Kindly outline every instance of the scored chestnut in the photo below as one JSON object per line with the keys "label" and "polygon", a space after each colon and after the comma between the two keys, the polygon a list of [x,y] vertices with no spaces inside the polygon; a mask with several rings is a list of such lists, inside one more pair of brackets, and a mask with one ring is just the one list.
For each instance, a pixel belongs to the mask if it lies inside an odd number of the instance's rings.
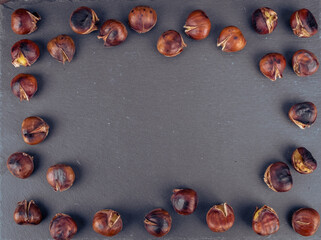
{"label": "scored chestnut", "polygon": [[295,53],[294,54],[292,58],[292,63],[293,69],[297,76],[302,77],[308,76],[313,74],[317,71],[319,67],[319,63],[317,57],[311,52],[304,49],[300,50]]}
{"label": "scored chestnut", "polygon": [[92,226],[94,231],[102,235],[109,237],[113,236],[117,234],[122,230],[123,224],[121,217],[119,213],[113,210],[109,209],[105,209],[97,212],[94,216]]}
{"label": "scored chestnut", "polygon": [[42,118],[34,116],[32,116],[23,120],[21,129],[24,142],[30,145],[34,145],[39,143],[43,141],[47,136],[49,132],[49,126]]}
{"label": "scored chestnut", "polygon": [[38,13],[31,13],[27,10],[21,8],[14,11],[11,16],[11,27],[13,31],[17,34],[22,35],[29,34],[37,30],[37,22],[42,19],[41,18]]}
{"label": "scored chestnut", "polygon": [[94,10],[88,7],[84,6],[82,6],[73,11],[70,17],[70,21],[69,21],[71,29],[76,33],[81,34],[88,34],[98,29],[96,25],[99,20],[96,13],[95,14]]}
{"label": "scored chestnut", "polygon": [[320,216],[318,212],[314,209],[310,208],[302,208],[298,210],[292,215],[292,226],[294,230],[294,231],[303,236],[311,236],[315,234],[318,229],[320,225]]}
{"label": "scored chestnut", "polygon": [[252,15],[252,24],[256,32],[260,34],[269,34],[273,32],[276,27],[278,22],[278,18],[277,13],[273,10],[267,7],[263,7],[254,11]]}
{"label": "scored chestnut", "polygon": [[242,33],[240,29],[234,26],[230,26],[225,28],[221,31],[221,32],[217,41],[217,47],[222,47],[222,51],[227,52],[235,52],[240,51],[245,47],[247,42]]}
{"label": "scored chestnut", "polygon": [[165,236],[165,235],[169,233],[170,229],[171,229],[172,219],[168,212],[163,209],[159,208],[153,210],[146,215],[144,221],[144,225],[147,232],[154,236],[159,237]]}
{"label": "scored chestnut", "polygon": [[77,232],[77,225],[75,221],[68,215],[63,213],[57,213],[51,221],[49,227],[50,234],[54,240],[70,240]]}
{"label": "scored chestnut", "polygon": [[293,152],[292,157],[292,164],[295,170],[300,173],[303,174],[309,174],[313,172],[317,167],[317,163],[313,156],[312,155],[307,149],[303,147],[299,147]]}
{"label": "scored chestnut", "polygon": [[96,38],[101,39],[104,41],[104,45],[105,47],[109,47],[116,46],[122,43],[126,40],[128,33],[126,28],[124,24],[117,20],[111,19],[104,22],[100,29],[100,33],[98,37]]}
{"label": "scored chestnut", "polygon": [[268,167],[265,172],[264,177],[264,181],[270,189],[271,189],[276,192],[286,192],[290,190],[292,188],[293,182],[292,176],[289,168],[287,164],[282,162],[275,162],[268,166]]}
{"label": "scored chestnut", "polygon": [[14,220],[17,224],[22,225],[35,225],[39,224],[42,220],[42,214],[39,207],[37,206],[33,200],[27,201],[28,200],[24,200],[22,201],[17,203],[17,206],[14,212]]}
{"label": "scored chestnut", "polygon": [[188,36],[195,40],[200,40],[204,39],[209,35],[211,27],[211,23],[208,17],[204,11],[200,10],[196,10],[192,12],[191,12],[188,17],[186,21],[184,26],[185,32]]}
{"label": "scored chestnut", "polygon": [[269,53],[262,57],[259,64],[260,70],[262,74],[271,80],[274,81],[278,78],[282,78],[283,77],[282,74],[286,66],[286,60],[285,58],[282,54],[278,53]]}
{"label": "scored chestnut", "polygon": [[66,61],[71,62],[75,53],[75,46],[74,42],[70,36],[66,35],[58,35],[58,36],[50,40],[47,45],[47,49],[51,56],[55,59],[64,64]]}
{"label": "scored chestnut", "polygon": [[75,174],[73,170],[70,166],[63,164],[58,164],[51,166],[47,171],[46,177],[48,182],[54,190],[55,191],[60,191],[60,192],[68,190],[73,184],[75,179]]}
{"label": "scored chestnut", "polygon": [[303,103],[298,103],[292,106],[289,111],[288,115],[291,121],[296,124],[296,125],[302,129],[308,128],[312,126],[312,125],[315,121],[317,117],[317,109],[315,105],[311,102],[301,102]]}
{"label": "scored chestnut", "polygon": [[235,219],[233,208],[226,203],[225,203],[218,205],[214,205],[207,213],[206,217],[206,221],[209,228],[214,232],[224,232],[228,230],[233,226]]}
{"label": "scored chestnut", "polygon": [[174,189],[171,197],[171,201],[174,209],[177,213],[183,215],[187,215],[192,214],[195,210],[197,206],[198,202],[198,198],[197,194],[194,190],[190,189]]}
{"label": "scored chestnut", "polygon": [[257,207],[254,213],[252,223],[252,227],[255,233],[256,233],[263,236],[270,235],[276,233],[279,229],[279,218],[275,210],[268,206],[265,205],[259,209]]}
{"label": "scored chestnut", "polygon": [[299,10],[294,12],[291,16],[290,20],[290,24],[294,34],[299,37],[304,38],[308,38],[314,35],[318,32],[318,25],[312,13],[307,9],[301,9]]}
{"label": "scored chestnut", "polygon": [[35,77],[33,75],[29,74],[23,74],[21,73],[14,77],[11,81],[11,89],[14,95],[20,99],[20,101],[27,100],[25,101],[29,101],[37,91],[37,81]]}
{"label": "scored chestnut", "polygon": [[14,176],[23,179],[28,178],[33,172],[34,168],[34,164],[33,157],[29,155],[26,153],[21,152],[17,152],[10,155],[7,161],[7,167],[10,173]]}
{"label": "scored chestnut", "polygon": [[174,30],[169,30],[165,32],[159,37],[157,44],[157,50],[163,55],[167,57],[172,57],[176,56],[182,52],[184,47],[187,47],[181,35],[181,34]]}
{"label": "scored chestnut", "polygon": [[36,62],[40,55],[40,51],[38,45],[34,42],[30,40],[26,39],[22,39],[14,44],[11,49],[12,64],[16,67],[25,66],[25,67],[30,66],[34,63]]}
{"label": "scored chestnut", "polygon": [[128,16],[129,26],[134,30],[139,33],[144,33],[148,32],[156,25],[157,21],[157,16],[156,11],[152,8],[148,6],[135,6],[130,12]]}

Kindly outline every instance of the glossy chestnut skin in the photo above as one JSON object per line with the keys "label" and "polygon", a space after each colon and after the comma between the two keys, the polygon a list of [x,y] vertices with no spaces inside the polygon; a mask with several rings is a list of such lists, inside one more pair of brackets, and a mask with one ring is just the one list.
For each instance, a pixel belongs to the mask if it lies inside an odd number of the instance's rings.
{"label": "glossy chestnut skin", "polygon": [[290,190],[292,188],[293,182],[292,176],[289,168],[288,165],[282,162],[276,162],[269,165],[269,166],[266,170],[264,176],[264,181],[270,189],[271,189],[276,192],[286,192]]}
{"label": "glossy chestnut skin", "polygon": [[303,49],[294,53],[294,54],[292,58],[292,64],[294,72],[300,77],[304,77],[309,76],[313,74],[317,71],[319,67],[319,63],[317,57],[311,52]]}
{"label": "glossy chestnut skin", "polygon": [[34,145],[39,143],[43,141],[47,136],[49,132],[49,126],[42,118],[34,116],[32,116],[27,118],[23,120],[21,131],[22,131],[22,135],[24,142],[30,145]]}
{"label": "glossy chestnut skin", "polygon": [[34,164],[33,157],[25,153],[21,152],[17,152],[10,155],[7,161],[7,167],[11,174],[16,177],[23,179],[28,178],[33,172],[34,168]]}
{"label": "glossy chestnut skin", "polygon": [[294,230],[294,231],[303,236],[311,236],[315,234],[318,229],[320,225],[320,216],[318,212],[314,209],[310,208],[302,208],[298,210],[292,215],[292,226]]}
{"label": "glossy chestnut skin", "polygon": [[72,239],[72,238],[77,232],[77,225],[75,221],[68,215],[63,213],[57,213],[51,221],[49,227],[50,234],[54,240],[67,240]]}
{"label": "glossy chestnut skin", "polygon": [[194,190],[190,189],[174,189],[171,198],[171,202],[175,211],[179,214],[184,215],[189,215],[193,213],[196,209],[198,202],[198,198],[197,194]]}
{"label": "glossy chestnut skin", "polygon": [[234,212],[232,207],[226,203],[225,203],[218,205],[214,205],[207,213],[206,217],[206,221],[209,228],[214,232],[224,232],[228,230],[233,226],[235,219],[235,217]]}
{"label": "glossy chestnut skin", "polygon": [[312,155],[307,149],[303,147],[299,147],[293,152],[292,157],[292,164],[295,170],[300,173],[303,174],[309,174],[313,172],[317,167],[317,163],[313,156]]}
{"label": "glossy chestnut skin", "polygon": [[294,12],[291,17],[290,20],[290,24],[294,34],[302,38],[308,38],[314,35],[318,32],[318,25],[312,13],[307,9],[301,9],[299,10]]}
{"label": "glossy chestnut skin", "polygon": [[109,237],[113,236],[117,234],[122,230],[123,224],[121,217],[119,213],[113,210],[109,209],[105,209],[97,212],[94,216],[92,226],[94,231],[102,235]]}
{"label": "glossy chestnut skin", "polygon": [[116,46],[122,43],[126,40],[128,33],[126,28],[124,24],[117,20],[111,19],[109,20],[108,20],[102,25],[100,29],[100,33],[98,37],[98,39],[103,39],[105,47],[109,47]]}
{"label": "glossy chestnut skin", "polygon": [[12,64],[16,67],[25,66],[25,67],[30,66],[34,63],[36,62],[40,55],[40,53],[38,45],[34,42],[30,40],[26,39],[22,39],[14,44],[11,49]]}
{"label": "glossy chestnut skin", "polygon": [[55,191],[60,191],[60,192],[68,190],[73,184],[75,179],[75,174],[73,170],[70,166],[63,164],[58,164],[51,166],[47,171],[46,177],[48,182],[52,187]]}
{"label": "glossy chestnut skin", "polygon": [[144,225],[147,232],[154,236],[159,237],[165,236],[170,231],[172,222],[172,218],[166,210],[159,208],[153,210],[146,215],[144,221]]}
{"label": "glossy chestnut skin", "polygon": [[311,102],[301,102],[303,103],[298,103],[292,106],[289,111],[288,115],[291,121],[296,124],[296,125],[302,129],[309,128],[315,121],[317,117],[317,109],[315,105]]}
{"label": "glossy chestnut skin", "polygon": [[83,6],[78,8],[71,14],[69,23],[71,28],[75,33],[82,34],[88,34],[98,29],[96,25],[99,20],[99,19],[93,9],[90,8],[85,6]]}
{"label": "glossy chestnut skin", "polygon": [[47,49],[51,56],[55,59],[64,64],[66,61],[71,62],[75,53],[75,46],[74,42],[70,36],[66,35],[58,35],[58,36],[50,40],[47,45]]}
{"label": "glossy chestnut skin", "polygon": [[37,30],[37,22],[42,18],[36,13],[31,14],[28,10],[20,8],[14,11],[11,16],[11,29],[17,34],[22,35],[29,34]]}
{"label": "glossy chestnut skin", "polygon": [[191,12],[188,17],[186,21],[184,26],[185,32],[188,36],[195,40],[200,40],[204,39],[209,35],[211,28],[211,23],[208,17],[204,11],[200,10],[196,10],[192,12]]}
{"label": "glossy chestnut skin", "polygon": [[222,47],[222,51],[227,52],[235,52],[240,51],[245,47],[247,42],[242,33],[240,29],[234,26],[230,26],[225,28],[221,31],[221,32],[217,41],[217,47]]}
{"label": "glossy chestnut skin", "polygon": [[252,223],[252,227],[255,233],[256,233],[263,236],[270,235],[276,233],[279,229],[279,218],[276,212],[271,207],[265,205],[259,209],[257,207],[254,213]]}
{"label": "glossy chestnut skin", "polygon": [[42,220],[42,214],[39,207],[38,207],[32,199],[28,203],[26,199],[22,201],[17,203],[17,206],[14,212],[14,220],[17,224],[22,225],[35,225],[39,224]]}
{"label": "glossy chestnut skin", "polygon": [[29,74],[23,74],[21,73],[14,77],[11,81],[11,89],[14,95],[20,99],[20,101],[27,100],[25,101],[29,101],[37,91],[37,81],[35,77],[33,75]]}
{"label": "glossy chestnut skin", "polygon": [[182,52],[183,48],[187,46],[184,41],[181,35],[181,34],[174,30],[169,30],[165,32],[159,37],[157,44],[157,50],[162,54],[167,57],[172,57],[176,56]]}
{"label": "glossy chestnut skin", "polygon": [[128,16],[129,26],[134,30],[139,33],[144,33],[148,32],[156,25],[157,21],[157,16],[156,11],[152,8],[148,6],[135,6],[130,12]]}
{"label": "glossy chestnut skin", "polygon": [[282,74],[286,66],[286,61],[285,57],[281,54],[277,53],[269,53],[262,57],[259,64],[260,70],[262,74],[271,80],[274,81],[278,78],[282,78],[283,77]]}
{"label": "glossy chestnut skin", "polygon": [[278,22],[278,18],[277,13],[273,10],[267,7],[263,7],[254,11],[252,15],[252,24],[256,32],[260,34],[269,34],[273,32],[276,27]]}

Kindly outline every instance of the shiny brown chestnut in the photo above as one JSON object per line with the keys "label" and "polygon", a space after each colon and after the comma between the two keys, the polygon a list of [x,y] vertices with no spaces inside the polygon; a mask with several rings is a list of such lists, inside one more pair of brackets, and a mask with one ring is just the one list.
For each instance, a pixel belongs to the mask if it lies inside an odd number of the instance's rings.
{"label": "shiny brown chestnut", "polygon": [[309,128],[315,121],[317,117],[317,109],[315,105],[311,102],[301,102],[303,103],[298,103],[292,106],[289,111],[288,115],[291,121],[296,124],[296,125],[302,129]]}
{"label": "shiny brown chestnut", "polygon": [[268,166],[268,167],[265,172],[264,177],[264,181],[270,189],[271,189],[276,192],[286,192],[290,190],[292,188],[293,182],[292,176],[289,168],[288,165],[282,162],[275,162]]}
{"label": "shiny brown chestnut", "polygon": [[135,6],[130,12],[128,16],[129,26],[134,30],[139,33],[144,33],[148,32],[156,25],[157,21],[157,16],[156,11],[152,8],[148,6]]}
{"label": "shiny brown chestnut", "polygon": [[168,212],[163,209],[159,208],[153,210],[146,215],[144,221],[144,225],[147,232],[154,236],[159,237],[165,236],[165,235],[169,233],[170,229],[171,229],[172,219]]}
{"label": "shiny brown chestnut", "polygon": [[55,191],[60,191],[60,192],[68,190],[73,184],[75,179],[75,174],[73,170],[70,166],[63,164],[58,164],[51,166],[47,171],[46,177],[48,182],[54,190]]}
{"label": "shiny brown chestnut", "polygon": [[126,40],[128,33],[126,28],[124,24],[117,20],[111,19],[104,22],[100,29],[100,33],[98,37],[98,39],[103,39],[105,47],[109,47],[116,46],[122,43]]}
{"label": "shiny brown chestnut", "polygon": [[22,35],[29,34],[37,30],[37,22],[42,19],[41,18],[38,13],[31,13],[27,10],[21,8],[14,11],[11,16],[11,27],[13,31],[17,34]]}
{"label": "shiny brown chestnut", "polygon": [[7,161],[7,167],[9,171],[13,176],[23,179],[27,178],[33,173],[34,167],[33,157],[25,153],[21,152],[17,152],[10,155]]}
{"label": "shiny brown chestnut", "polygon": [[252,15],[252,24],[256,32],[260,34],[269,34],[273,32],[276,27],[278,22],[278,18],[277,13],[273,10],[267,7],[263,7],[254,11]]}
{"label": "shiny brown chestnut", "polygon": [[304,49],[300,50],[295,53],[294,54],[292,58],[292,64],[294,72],[300,77],[302,77],[309,76],[313,74],[317,71],[319,67],[319,63],[317,57],[311,52]]}
{"label": "shiny brown chestnut", "polygon": [[181,34],[174,30],[169,30],[165,32],[159,37],[157,44],[157,50],[162,54],[167,57],[172,57],[176,56],[182,52],[185,46],[186,47],[187,47],[181,35]]}
{"label": "shiny brown chestnut", "polygon": [[313,172],[317,167],[317,163],[313,156],[312,155],[307,149],[303,147],[299,147],[293,152],[292,157],[292,164],[295,170],[300,173],[303,174],[309,174]]}
{"label": "shiny brown chestnut", "polygon": [[26,118],[22,123],[22,127],[21,129],[24,142],[30,145],[34,145],[39,143],[43,141],[47,136],[49,132],[49,126],[42,118],[34,116],[33,116]]}
{"label": "shiny brown chestnut", "polygon": [[20,101],[27,100],[25,101],[29,101],[37,91],[37,81],[35,77],[33,75],[29,74],[18,74],[18,75],[14,77],[11,81],[11,89],[14,95],[20,99]]}
{"label": "shiny brown chestnut", "polygon": [[28,200],[24,200],[22,201],[17,203],[17,206],[14,212],[14,220],[17,224],[22,225],[35,225],[39,224],[42,220],[42,214],[39,207],[37,206],[33,200],[27,201]]}
{"label": "shiny brown chestnut", "polygon": [[207,212],[206,219],[208,227],[214,232],[224,232],[228,230],[233,226],[235,219],[235,217],[234,212],[232,207],[226,203],[224,203],[219,205],[215,205]]}
{"label": "shiny brown chestnut", "polygon": [[109,237],[113,236],[117,234],[122,230],[123,224],[121,217],[119,213],[113,210],[109,209],[105,209],[97,212],[94,216],[92,226],[94,231],[102,235]]}
{"label": "shiny brown chestnut", "polygon": [[268,206],[265,205],[259,209],[257,207],[254,213],[252,223],[252,227],[255,233],[256,233],[263,236],[270,235],[276,233],[279,229],[279,218],[275,210]]}
{"label": "shiny brown chestnut", "polygon": [[187,215],[192,214],[195,210],[197,206],[198,202],[198,197],[196,192],[192,189],[174,189],[171,198],[171,202],[175,211],[179,214],[183,215]]}
{"label": "shiny brown chestnut", "polygon": [[81,34],[88,34],[98,29],[96,25],[99,20],[99,19],[93,9],[90,8],[85,6],[82,6],[73,11],[70,17],[70,21],[69,21],[71,29],[76,33]]}
{"label": "shiny brown chestnut", "polygon": [[234,26],[230,26],[225,28],[221,31],[221,32],[217,41],[217,47],[222,47],[222,51],[227,52],[235,52],[240,51],[245,47],[247,42],[242,33],[240,29]]}
{"label": "shiny brown chestnut", "polygon": [[66,35],[58,35],[58,36],[50,40],[47,45],[47,49],[51,56],[55,59],[64,64],[66,61],[71,62],[75,53],[75,46],[74,42],[70,36]]}
{"label": "shiny brown chestnut", "polygon": [[77,225],[75,221],[68,215],[63,213],[57,213],[51,221],[49,227],[50,234],[54,240],[68,240],[73,238],[73,237],[77,232]]}
{"label": "shiny brown chestnut", "polygon": [[302,208],[298,210],[292,215],[292,226],[294,230],[294,231],[303,236],[311,236],[315,234],[318,229],[320,225],[320,216],[318,212],[314,209],[310,208]]}
{"label": "shiny brown chestnut", "polygon": [[208,17],[204,11],[200,10],[196,10],[192,12],[191,12],[188,17],[186,21],[184,26],[185,32],[188,36],[195,40],[200,40],[204,39],[209,35],[211,28],[211,23]]}
{"label": "shiny brown chestnut", "polygon": [[260,70],[262,74],[271,80],[274,81],[278,78],[282,78],[283,77],[282,74],[286,66],[286,60],[285,58],[282,54],[278,53],[269,53],[262,57],[259,64]]}
{"label": "shiny brown chestnut", "polygon": [[312,13],[307,9],[301,9],[299,10],[294,12],[291,17],[290,20],[290,24],[294,34],[300,37],[304,38],[308,38],[314,35],[318,32],[318,25]]}
{"label": "shiny brown chestnut", "polygon": [[25,67],[30,66],[34,63],[36,62],[40,55],[40,51],[38,45],[34,42],[30,40],[26,39],[22,39],[14,44],[11,49],[12,64],[16,67],[25,66]]}

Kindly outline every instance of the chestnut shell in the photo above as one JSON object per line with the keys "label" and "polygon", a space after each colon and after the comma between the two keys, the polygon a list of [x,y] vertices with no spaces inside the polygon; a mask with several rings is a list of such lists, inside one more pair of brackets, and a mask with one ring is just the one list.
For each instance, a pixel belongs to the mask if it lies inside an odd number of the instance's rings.
{"label": "chestnut shell", "polygon": [[70,17],[70,21],[69,21],[71,29],[76,33],[81,34],[88,34],[98,29],[96,25],[96,24],[99,20],[98,16],[97,15],[94,11],[94,10],[88,7],[84,6],[82,6],[73,11],[73,12]]}
{"label": "chestnut shell", "polygon": [[94,231],[102,235],[110,237],[115,235],[119,233],[122,229],[123,225],[122,219],[119,213],[113,210],[109,209],[105,209],[97,212],[94,216],[92,226]]}
{"label": "chestnut shell", "polygon": [[14,213],[14,220],[17,224],[22,225],[35,225],[39,224],[42,220],[42,214],[39,207],[37,206],[33,200],[27,201],[28,200],[24,200],[22,201],[17,203],[17,206]]}
{"label": "chestnut shell", "polygon": [[165,32],[159,37],[157,44],[157,50],[163,55],[167,57],[172,57],[176,56],[181,53],[186,45],[181,35],[181,34],[174,30],[169,30]]}
{"label": "chestnut shell", "polygon": [[310,208],[302,208],[298,210],[292,215],[292,226],[295,231],[299,234],[303,236],[311,236],[315,234],[318,229],[320,225],[320,216],[318,212],[314,209]]}
{"label": "chestnut shell", "polygon": [[54,240],[67,240],[72,239],[72,238],[77,232],[77,225],[75,221],[68,215],[63,213],[57,213],[51,221],[49,227],[50,234]]}
{"label": "chestnut shell", "polygon": [[186,21],[184,26],[185,32],[188,36],[195,40],[200,40],[204,39],[209,35],[211,28],[211,24],[210,20],[204,11],[200,10],[196,10],[192,12],[191,12],[188,17]]}
{"label": "chestnut shell", "polygon": [[276,212],[271,207],[264,205],[264,206],[260,208],[256,208],[256,211],[254,213],[252,223],[252,224],[253,231],[262,236],[265,236],[270,235],[276,233],[279,229],[279,218]]}
{"label": "chestnut shell", "polygon": [[66,61],[71,62],[75,53],[75,46],[74,42],[70,36],[62,34],[50,40],[47,45],[47,49],[51,56],[60,62],[65,63]]}
{"label": "chestnut shell", "polygon": [[225,203],[218,205],[214,205],[207,213],[206,217],[206,221],[209,228],[214,232],[224,232],[228,230],[233,226],[235,219],[235,217],[234,212],[232,207],[226,203]]}
{"label": "chestnut shell", "polygon": [[34,42],[30,40],[26,39],[22,39],[14,44],[11,49],[12,64],[16,67],[25,66],[25,67],[30,66],[34,63],[36,62],[40,55],[40,51],[38,45]]}
{"label": "chestnut shell", "polygon": [[41,18],[38,13],[32,13],[25,9],[21,8],[14,11],[11,16],[11,29],[17,34],[21,35],[30,34],[35,31],[37,30],[37,22],[42,19]]}
{"label": "chestnut shell", "polygon": [[156,11],[152,8],[148,6],[135,6],[130,12],[128,16],[129,26],[134,30],[139,33],[144,33],[148,32],[156,25],[157,21],[157,16]]}
{"label": "chestnut shell", "polygon": [[245,47],[247,42],[240,29],[234,26],[228,26],[222,30],[218,38],[217,43],[217,47],[222,47],[222,51],[225,52],[235,52],[240,51]]}
{"label": "chestnut shell", "polygon": [[25,101],[29,101],[33,96],[36,92],[38,87],[36,78],[33,75],[29,74],[23,74],[21,73],[14,77],[11,81],[11,89],[14,95],[20,99],[20,101],[27,100]]}
{"label": "chestnut shell", "polygon": [[196,209],[198,202],[198,197],[196,191],[195,191],[191,189],[174,189],[171,198],[172,205],[175,211],[179,214],[184,215],[188,215],[193,213]]}
{"label": "chestnut shell", "polygon": [[264,177],[264,181],[270,189],[271,189],[276,192],[286,192],[290,190],[292,188],[293,182],[292,176],[289,168],[288,165],[282,162],[275,162],[268,166],[268,167],[265,172]]}
{"label": "chestnut shell", "polygon": [[165,236],[165,235],[169,233],[170,229],[171,229],[172,219],[168,212],[164,209],[158,208],[159,209],[155,209],[150,212],[145,216],[144,225],[147,232],[154,236],[159,237]]}
{"label": "chestnut shell", "polygon": [[318,31],[318,25],[316,20],[311,12],[307,9],[301,9],[299,10],[294,12],[291,16],[290,20],[290,24],[294,34],[299,37],[303,38],[307,38],[311,37],[317,33]]}
{"label": "chestnut shell", "polygon": [[44,141],[47,136],[49,132],[49,125],[41,118],[36,116],[32,116],[27,118],[23,121],[21,129],[22,135],[24,142],[30,145],[34,145]]}
{"label": "chestnut shell", "polygon": [[303,103],[298,103],[292,106],[289,111],[288,115],[291,121],[296,124],[296,125],[302,129],[308,128],[312,126],[312,124],[316,121],[317,115],[317,109],[315,105],[311,102],[301,102]]}
{"label": "chestnut shell", "polygon": [[29,155],[26,153],[21,152],[17,152],[10,155],[7,161],[7,167],[11,174],[16,177],[23,179],[27,178],[33,173],[34,167],[33,157]]}

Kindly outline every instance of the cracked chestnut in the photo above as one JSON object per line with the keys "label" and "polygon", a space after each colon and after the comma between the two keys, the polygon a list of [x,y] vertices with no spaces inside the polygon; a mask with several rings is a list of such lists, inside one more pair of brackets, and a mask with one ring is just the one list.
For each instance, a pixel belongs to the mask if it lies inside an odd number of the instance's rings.
{"label": "cracked chestnut", "polygon": [[312,155],[307,149],[303,147],[299,147],[293,152],[292,157],[292,164],[295,170],[300,173],[303,174],[309,174],[313,172],[317,167],[317,163],[313,156]]}
{"label": "cracked chestnut", "polygon": [[46,177],[48,182],[54,190],[55,191],[60,191],[60,192],[68,190],[73,184],[75,179],[75,174],[73,170],[70,166],[63,164],[58,164],[51,166],[47,171]]}
{"label": "cracked chestnut", "polygon": [[28,74],[18,74],[18,75],[14,77],[11,81],[11,89],[14,95],[20,99],[20,101],[27,100],[25,101],[29,101],[37,91],[37,82],[36,78],[32,75]]}
{"label": "cracked chestnut", "polygon": [[34,116],[33,116],[26,118],[22,123],[22,127],[21,129],[24,142],[30,145],[34,145],[39,143],[43,141],[47,136],[49,132],[49,126],[42,118]]}
{"label": "cracked chestnut", "polygon": [[275,162],[268,166],[268,167],[265,172],[264,177],[264,181],[270,189],[271,189],[276,192],[286,192],[290,190],[292,188],[293,182],[292,176],[289,168],[288,165],[282,162]]}
{"label": "cracked chestnut", "polygon": [[30,66],[34,63],[36,62],[40,55],[40,51],[38,45],[34,42],[30,40],[26,39],[22,39],[14,44],[11,49],[12,64],[16,67],[25,66],[25,67]]}
{"label": "cracked chestnut", "polygon": [[73,238],[73,237],[77,232],[77,225],[75,221],[68,215],[63,213],[57,213],[51,221],[49,227],[50,234],[54,240],[68,240]]}
{"label": "cracked chestnut", "polygon": [[235,52],[240,51],[245,47],[247,42],[242,33],[240,29],[234,26],[230,26],[225,28],[221,31],[221,32],[217,41],[217,47],[222,47],[222,51],[227,52]]}
{"label": "cracked chestnut", "polygon": [[262,74],[271,80],[274,81],[278,78],[282,78],[283,77],[282,74],[286,66],[286,61],[285,57],[281,54],[277,53],[269,53],[262,57],[259,64],[260,70]]}
{"label": "cracked chestnut", "polygon": [[301,9],[299,10],[294,12],[291,16],[290,20],[290,24],[294,34],[299,37],[304,38],[308,38],[314,35],[318,32],[318,25],[312,13],[307,9]]}
{"label": "cracked chestnut", "polygon": [[317,57],[311,52],[303,49],[294,53],[293,57],[292,58],[292,63],[293,69],[297,76],[302,77],[309,76],[313,74],[317,71],[319,67],[319,63]]}
{"label": "cracked chestnut", "polygon": [[320,216],[318,212],[314,209],[310,208],[302,208],[298,210],[292,215],[292,226],[294,230],[294,231],[303,236],[311,236],[315,234],[318,229],[320,225]]}
{"label": "cracked chestnut", "polygon": [[147,232],[154,236],[159,237],[165,236],[165,235],[169,233],[170,229],[171,229],[172,219],[168,212],[163,209],[159,208],[153,210],[146,215],[144,221],[144,225]]}
{"label": "cracked chestnut", "polygon": [[42,214],[39,207],[37,206],[33,200],[27,201],[28,200],[24,200],[22,201],[17,203],[17,206],[14,212],[14,220],[17,224],[22,225],[35,225],[39,224],[42,220]]}
{"label": "cracked chestnut", "polygon": [[122,230],[123,224],[121,217],[119,213],[113,210],[109,209],[105,209],[97,212],[94,216],[92,226],[94,231],[102,235],[109,237],[113,236],[117,234]]}
{"label": "cracked chestnut", "polygon": [[172,57],[176,56],[181,53],[186,45],[181,35],[181,34],[174,30],[169,30],[165,32],[159,37],[157,44],[157,50],[163,55],[167,57]]}
{"label": "cracked chestnut", "polygon": [[93,9],[90,8],[85,6],[82,6],[73,11],[70,17],[70,21],[69,21],[71,29],[76,33],[81,34],[88,34],[98,29],[96,25],[99,20],[99,19]]}
{"label": "cracked chestnut", "polygon": [[157,21],[157,16],[156,11],[152,8],[148,6],[135,6],[130,12],[128,16],[129,26],[135,31],[139,33],[144,33],[148,32],[156,25]]}
{"label": "cracked chestnut", "polygon": [[124,24],[117,20],[111,19],[104,22],[100,29],[100,33],[98,37],[98,39],[102,39],[104,41],[104,45],[105,47],[109,47],[116,46],[122,43],[126,40],[128,33],[126,28]]}
{"label": "cracked chestnut", "polygon": [[256,233],[263,236],[270,235],[276,233],[279,229],[279,218],[275,210],[268,206],[265,205],[259,209],[257,207],[254,213],[252,223],[252,227],[255,233]]}
{"label": "cracked chestnut", "polygon": [[224,232],[228,230],[233,226],[235,219],[233,208],[226,203],[225,203],[218,205],[214,205],[207,213],[206,217],[206,221],[209,228],[211,230],[214,232]]}
{"label": "cracked chestnut", "polygon": [[7,161],[7,167],[10,173],[14,176],[23,179],[28,178],[33,172],[34,168],[34,164],[33,157],[25,153],[21,152],[17,152],[10,155]]}
{"label": "cracked chestnut", "polygon": [[74,42],[70,36],[66,35],[58,35],[58,36],[50,40],[47,45],[47,49],[51,56],[55,59],[64,64],[66,61],[71,62],[75,53],[75,46]]}
{"label": "cracked chestnut", "polygon": [[184,215],[188,215],[193,213],[196,209],[198,202],[198,198],[197,194],[194,190],[190,189],[174,189],[171,198],[171,202],[175,211],[179,214]]}
{"label": "cracked chestnut", "polygon": [[20,8],[14,11],[11,16],[11,27],[13,31],[17,34],[22,35],[29,34],[37,30],[37,22],[42,19],[41,18],[38,13],[32,13],[25,9]]}
{"label": "cracked chestnut", "polygon": [[311,102],[301,102],[303,103],[298,103],[292,106],[289,111],[288,115],[291,121],[296,124],[296,125],[302,129],[309,128],[315,121],[317,117],[317,109],[315,105]]}
{"label": "cracked chestnut", "polygon": [[196,10],[192,12],[191,12],[188,17],[186,21],[184,26],[185,32],[188,36],[195,40],[200,40],[204,39],[209,35],[211,28],[211,23],[208,17],[204,11],[200,10]]}
{"label": "cracked chestnut", "polygon": [[273,10],[267,7],[263,7],[254,11],[252,15],[252,24],[256,32],[260,34],[269,34],[273,32],[277,25],[278,19],[277,13]]}

